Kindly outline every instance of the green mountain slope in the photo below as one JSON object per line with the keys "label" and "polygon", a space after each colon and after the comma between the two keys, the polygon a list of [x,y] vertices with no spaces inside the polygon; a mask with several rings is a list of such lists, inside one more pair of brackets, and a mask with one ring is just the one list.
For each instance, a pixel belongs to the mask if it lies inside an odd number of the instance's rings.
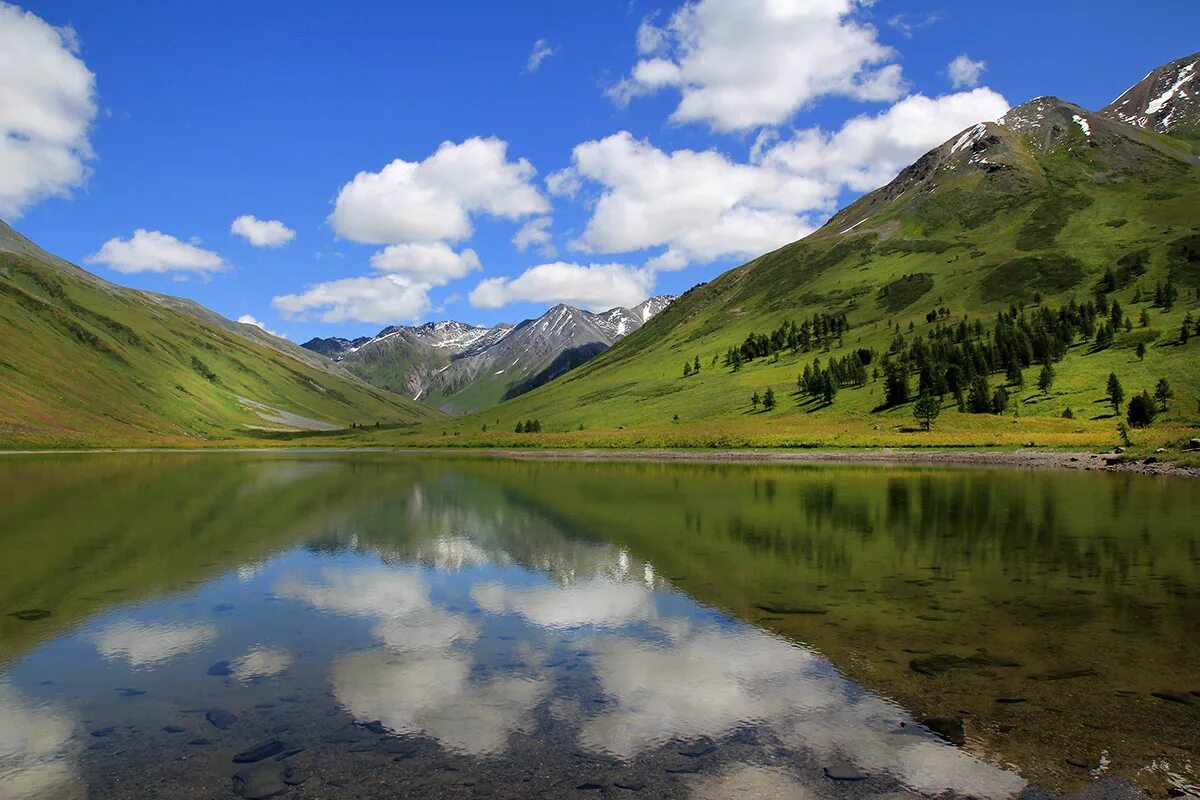
{"label": "green mountain slope", "polygon": [[[1200,340],[1179,341],[1184,319],[1200,317],[1200,163],[1187,138],[1156,133],[1052,98],[1040,98],[1010,111],[1000,122],[977,125],[922,157],[890,183],[839,212],[819,231],[690,290],[650,323],[596,359],[534,392],[447,427],[460,443],[533,443],[532,439],[481,433],[484,424],[492,431],[512,431],[514,421],[537,417],[543,425],[542,443],[661,445],[879,444],[1037,444],[1083,446],[1117,443],[1117,416],[1104,398],[1107,376],[1115,371],[1130,397],[1166,378],[1175,393],[1154,429],[1183,435],[1196,423],[1200,384]],[[952,339],[963,321],[971,347],[990,348],[997,314],[1010,313],[1013,327],[1036,317],[1039,303],[1053,316],[1073,302],[1088,309],[1088,331],[1068,332],[1049,391],[1037,389],[1041,358],[1022,358],[1019,387],[1000,361],[984,370],[987,392],[1006,385],[1012,399],[1005,415],[958,413],[956,399],[944,391],[933,432],[918,432],[911,402],[887,403],[880,361],[888,352],[904,369],[910,395],[918,390],[919,364],[910,353]],[[724,361],[731,348],[817,314],[845,316],[849,330],[803,349],[772,345],[737,369]],[[831,404],[796,387],[804,366],[855,357],[861,348],[870,354],[863,384],[843,382]],[[1110,342],[1096,338],[1115,299],[1122,310]],[[770,387],[779,403],[767,412],[750,400]],[[1178,295],[1171,303],[1156,302],[1155,289],[1170,281]],[[685,378],[682,365],[699,358],[701,371]]]}
{"label": "green mountain slope", "polygon": [[188,300],[118,287],[41,250],[0,221],[0,437],[2,446],[166,443],[183,444],[262,437],[273,431],[330,430],[361,424],[409,425],[437,415],[432,410],[369,386],[319,356],[251,326],[232,322]]}

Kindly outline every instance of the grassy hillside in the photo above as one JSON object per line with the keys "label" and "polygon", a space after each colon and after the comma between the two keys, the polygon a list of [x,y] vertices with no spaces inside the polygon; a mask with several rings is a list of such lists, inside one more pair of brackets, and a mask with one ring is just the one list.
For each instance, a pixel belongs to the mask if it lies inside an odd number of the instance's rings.
{"label": "grassy hillside", "polygon": [[181,445],[252,440],[277,431],[341,429],[357,424],[409,425],[437,415],[434,411],[364,384],[323,359],[252,327],[233,323],[188,301],[126,289],[106,282],[40,250],[0,222],[0,414],[0,447],[162,444]]}
{"label": "grassy hillside", "polygon": [[[1129,398],[1167,378],[1175,397],[1147,432],[1133,431],[1133,439],[1163,441],[1190,436],[1200,419],[1200,336],[1181,345],[1179,334],[1186,317],[1200,318],[1200,162],[1184,141],[1138,129],[1052,99],[1040,99],[1010,112],[1005,125],[983,124],[929,153],[888,185],[849,206],[813,235],[750,262],[690,291],[642,329],[565,377],[488,411],[426,427],[425,443],[662,446],[1033,444],[1084,447],[1117,445],[1126,405],[1117,416],[1105,399],[1107,377],[1116,372]],[[976,346],[988,343],[998,312],[1029,318],[1041,303],[1055,313],[1069,304],[1095,303],[1102,288],[1106,310],[1114,299],[1124,311],[1110,344],[1076,334],[1053,368],[1057,376],[1048,392],[1036,388],[1042,363],[1036,358],[1023,365],[1021,388],[1000,368],[987,375],[989,392],[1005,384],[1013,400],[1004,414],[959,413],[954,396],[943,393],[933,431],[920,431],[911,402],[886,405],[879,360],[889,351],[907,365],[910,394],[918,392],[919,372],[904,354],[960,326],[982,323],[982,336],[970,335]],[[735,368],[723,362],[731,346],[817,314],[845,315],[850,330],[807,351],[786,347]],[[797,391],[797,377],[817,357],[823,366],[861,350],[873,351],[865,386],[842,385],[831,403]],[[1169,307],[1155,302],[1156,285],[1171,282],[1179,296]],[[773,410],[752,407],[750,397],[771,388],[778,402]],[[517,420],[539,418],[544,434],[514,435]],[[699,358],[701,371],[685,378],[682,365]],[[1112,270],[1117,286],[1107,286],[1106,270]],[[410,441],[389,433],[382,441]],[[1096,313],[1095,326],[1109,317]]]}

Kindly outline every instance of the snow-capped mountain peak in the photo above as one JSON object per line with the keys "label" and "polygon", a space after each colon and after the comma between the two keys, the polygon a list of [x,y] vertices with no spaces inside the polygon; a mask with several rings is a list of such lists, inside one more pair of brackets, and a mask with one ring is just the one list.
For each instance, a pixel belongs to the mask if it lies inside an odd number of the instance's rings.
{"label": "snow-capped mountain peak", "polygon": [[1181,126],[1200,124],[1200,53],[1195,53],[1159,67],[1148,73],[1144,79],[1127,90],[1101,112],[1122,122],[1160,133],[1170,133]]}
{"label": "snow-capped mountain peak", "polygon": [[[414,326],[387,326],[375,336],[350,341],[343,339],[314,339],[303,346],[325,353],[375,385],[430,402],[439,402],[447,410],[468,411],[476,408],[454,404],[455,397],[472,385],[471,403],[478,403],[478,397],[494,395],[493,401],[533,388],[586,361],[644,325],[674,299],[670,296],[657,296],[631,308],[616,307],[598,314],[560,303],[536,318],[514,324],[502,323],[487,328],[452,320],[429,322]],[[488,390],[477,386],[481,383],[492,385]]]}

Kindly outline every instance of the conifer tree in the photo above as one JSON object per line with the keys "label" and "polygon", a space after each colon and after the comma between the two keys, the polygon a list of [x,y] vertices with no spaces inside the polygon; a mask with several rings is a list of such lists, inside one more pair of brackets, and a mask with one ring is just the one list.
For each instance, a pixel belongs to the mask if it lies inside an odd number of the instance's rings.
{"label": "conifer tree", "polygon": [[921,423],[924,430],[930,430],[934,421],[940,412],[940,400],[932,391],[924,390],[913,405],[913,414]]}
{"label": "conifer tree", "polygon": [[1048,394],[1052,386],[1056,376],[1053,368],[1048,361],[1043,366],[1038,379],[1038,387],[1043,394]]}
{"label": "conifer tree", "polygon": [[1120,413],[1120,407],[1124,400],[1125,396],[1124,390],[1115,373],[1110,373],[1106,387],[1106,395],[1109,401],[1112,405],[1116,413]]}

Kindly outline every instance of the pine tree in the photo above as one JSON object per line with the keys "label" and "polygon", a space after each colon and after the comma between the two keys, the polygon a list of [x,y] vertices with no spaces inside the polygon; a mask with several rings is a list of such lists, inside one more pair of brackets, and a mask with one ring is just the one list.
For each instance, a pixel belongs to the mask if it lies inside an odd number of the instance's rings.
{"label": "pine tree", "polygon": [[1146,347],[1144,342],[1139,342],[1136,347],[1135,353],[1139,361],[1143,361],[1145,357],[1146,351]]}
{"label": "pine tree", "polygon": [[755,391],[751,398],[752,409],[757,410],[758,406],[760,402],[760,397],[757,391]]}
{"label": "pine tree", "polygon": [[1002,386],[997,386],[992,396],[991,407],[992,414],[1002,414],[1007,410],[1009,401],[1009,395],[1006,389]]}
{"label": "pine tree", "polygon": [[967,410],[971,413],[987,413],[991,411],[991,404],[989,396],[989,389],[987,380],[983,375],[978,375],[971,381],[967,399]]}
{"label": "pine tree", "polygon": [[940,400],[932,391],[926,390],[921,393],[914,404],[913,409],[914,417],[920,421],[924,430],[930,430],[934,421],[940,412]]}
{"label": "pine tree", "polygon": [[775,396],[772,388],[768,387],[765,391],[762,400],[764,410],[769,411],[773,409],[776,403]]}
{"label": "pine tree", "polygon": [[1144,391],[1130,399],[1127,411],[1127,420],[1129,425],[1134,428],[1144,428],[1151,424],[1157,412],[1150,395]]}
{"label": "pine tree", "polygon": [[1043,394],[1049,394],[1055,379],[1055,373],[1051,365],[1048,361],[1043,366],[1038,378],[1038,387]]}
{"label": "pine tree", "polygon": [[1160,410],[1166,412],[1170,401],[1174,394],[1166,378],[1160,378],[1157,383],[1155,388],[1154,397],[1158,402]]}
{"label": "pine tree", "polygon": [[693,374],[698,374],[701,369],[700,361],[698,355],[695,355],[692,370]]}
{"label": "pine tree", "polygon": [[908,400],[908,378],[906,369],[896,362],[889,359],[883,362],[884,378],[884,394],[885,404],[889,407],[905,404]]}
{"label": "pine tree", "polygon": [[690,362],[685,362],[683,366],[683,377],[689,377],[692,373],[692,366]]}
{"label": "pine tree", "polygon": [[1121,404],[1123,403],[1125,396],[1124,390],[1115,373],[1110,373],[1106,387],[1107,397],[1114,408],[1114,412],[1119,413]]}

